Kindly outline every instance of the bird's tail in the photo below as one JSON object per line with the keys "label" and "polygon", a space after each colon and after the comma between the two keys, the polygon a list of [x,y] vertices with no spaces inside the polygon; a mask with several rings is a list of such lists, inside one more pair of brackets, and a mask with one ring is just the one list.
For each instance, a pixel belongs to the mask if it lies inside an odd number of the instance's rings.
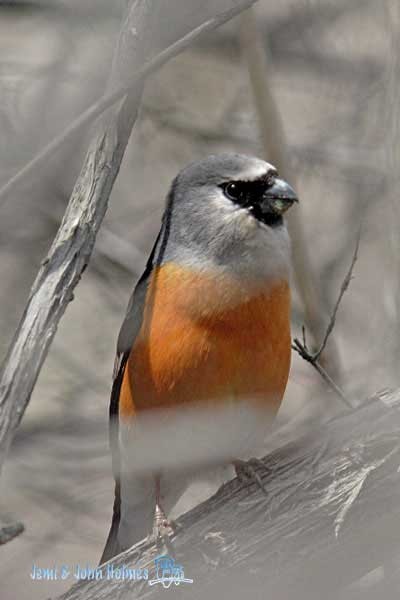
{"label": "bird's tail", "polygon": [[110,529],[104,549],[99,564],[101,565],[109,560],[121,552],[122,550],[119,545],[118,538],[118,533],[120,522],[121,509],[120,488],[119,482],[117,482],[115,488],[115,495],[113,509],[113,514],[112,521]]}

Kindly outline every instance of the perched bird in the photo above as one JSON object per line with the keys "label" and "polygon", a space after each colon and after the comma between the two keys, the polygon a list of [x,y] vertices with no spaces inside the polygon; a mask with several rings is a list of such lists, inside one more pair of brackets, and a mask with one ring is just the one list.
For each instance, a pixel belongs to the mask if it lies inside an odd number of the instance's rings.
{"label": "perched bird", "polygon": [[[114,511],[111,528],[101,561],[106,561],[152,532],[157,536],[171,526],[166,515],[182,491],[176,471],[196,444],[196,426],[202,449],[219,454],[219,440],[225,430],[233,447],[215,457],[240,466],[240,457],[235,455],[242,441],[251,447],[265,431],[266,416],[276,414],[284,393],[289,373],[291,352],[289,271],[290,267],[290,241],[282,215],[297,199],[295,192],[279,175],[272,165],[257,158],[236,154],[211,155],[184,168],[174,180],[168,195],[160,231],[144,272],[133,292],[119,336],[110,406],[110,435],[115,485]],[[143,464],[141,470],[134,466],[155,449],[161,459],[172,448],[181,428],[187,431],[184,444],[176,453],[169,466]],[[223,409],[244,404],[256,408],[257,418],[245,429],[245,419],[239,411],[239,423],[230,431]],[[159,446],[157,432],[146,450],[129,450],[141,436],[146,442],[145,425],[148,415],[154,417],[164,444]],[[195,416],[192,425],[178,421],[188,408],[206,408],[205,419]],[[169,426],[175,419],[178,424],[175,430]],[[214,441],[208,434],[214,427]]]}

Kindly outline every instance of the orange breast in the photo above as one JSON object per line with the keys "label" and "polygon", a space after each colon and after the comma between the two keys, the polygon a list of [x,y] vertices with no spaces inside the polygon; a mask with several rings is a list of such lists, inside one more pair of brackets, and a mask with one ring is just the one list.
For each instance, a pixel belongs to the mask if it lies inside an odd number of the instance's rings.
{"label": "orange breast", "polygon": [[212,403],[235,399],[242,400],[247,398],[266,404],[273,412],[278,409],[286,386],[290,364],[291,347],[290,338],[290,292],[286,281],[277,282],[264,288],[248,286],[227,277],[220,278],[208,277],[169,263],[154,271],[148,288],[142,326],[130,354],[121,389],[120,402],[120,417],[129,419],[138,411],[159,407],[167,407],[189,402]]}

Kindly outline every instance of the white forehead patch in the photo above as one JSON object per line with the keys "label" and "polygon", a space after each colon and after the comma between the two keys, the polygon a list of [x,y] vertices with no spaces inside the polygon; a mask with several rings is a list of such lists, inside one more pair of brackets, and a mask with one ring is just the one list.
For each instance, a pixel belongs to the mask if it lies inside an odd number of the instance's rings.
{"label": "white forehead patch", "polygon": [[269,171],[276,168],[273,165],[264,161],[254,159],[253,164],[249,165],[244,169],[236,174],[234,178],[238,180],[247,181],[253,181],[258,179],[264,175]]}

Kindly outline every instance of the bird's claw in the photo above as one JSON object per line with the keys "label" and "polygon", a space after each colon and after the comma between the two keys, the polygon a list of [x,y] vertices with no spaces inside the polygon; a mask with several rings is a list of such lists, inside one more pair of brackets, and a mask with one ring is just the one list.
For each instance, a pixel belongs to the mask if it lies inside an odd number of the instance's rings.
{"label": "bird's claw", "polygon": [[233,461],[233,463],[237,477],[242,484],[256,483],[265,495],[269,495],[263,483],[261,478],[256,469],[260,469],[267,470],[267,468],[262,460],[256,458],[252,458],[247,461],[237,459]]}
{"label": "bird's claw", "polygon": [[175,526],[173,521],[168,520],[162,508],[159,504],[156,504],[153,521],[153,525],[152,532],[148,538],[152,542],[156,543],[158,545],[164,543],[166,546],[169,539],[169,537],[175,533]]}

